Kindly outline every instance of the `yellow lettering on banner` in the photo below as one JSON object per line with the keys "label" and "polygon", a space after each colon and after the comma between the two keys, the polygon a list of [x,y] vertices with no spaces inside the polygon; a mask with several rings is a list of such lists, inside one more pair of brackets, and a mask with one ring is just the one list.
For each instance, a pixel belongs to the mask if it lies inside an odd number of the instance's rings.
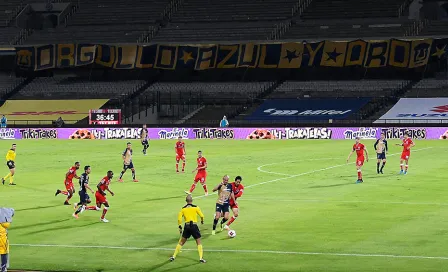
{"label": "yellow lettering on banner", "polygon": [[93,63],[95,58],[96,46],[92,45],[76,45],[78,46],[77,51],[78,53],[76,57],[76,65],[82,65],[89,64]]}
{"label": "yellow lettering on banner", "polygon": [[365,62],[364,66],[370,68],[377,68],[386,66],[388,62],[389,43],[388,39],[387,41],[370,41],[368,47],[368,49],[366,55]]}
{"label": "yellow lettering on banner", "polygon": [[283,43],[281,46],[281,51],[280,58],[278,66],[278,68],[300,68],[301,66],[304,47],[303,43]]}
{"label": "yellow lettering on banner", "polygon": [[317,54],[324,44],[324,42],[320,42],[317,47],[313,50],[311,44],[307,43],[306,46],[307,49],[309,54],[309,59],[308,66],[313,66],[315,58]]}
{"label": "yellow lettering on banner", "polygon": [[248,43],[250,44],[241,44],[239,48],[238,64],[237,67],[247,67],[252,68],[256,67],[257,61],[258,63],[259,51],[259,45],[256,45],[252,43]]}
{"label": "yellow lettering on banner", "polygon": [[135,67],[137,52],[137,46],[135,45],[128,45],[126,46],[117,46],[116,49],[116,54],[117,58],[116,59],[116,63],[114,64],[114,68],[119,69],[131,69]]}
{"label": "yellow lettering on banner", "polygon": [[348,42],[347,51],[345,62],[345,66],[350,66],[363,65],[366,51],[367,49],[367,42],[366,42],[362,40],[358,40],[356,41]]}
{"label": "yellow lettering on banner", "polygon": [[423,66],[427,64],[429,59],[431,47],[432,45],[433,39],[422,39],[420,40],[413,40],[412,43],[411,50],[411,54],[409,68],[413,68]]}
{"label": "yellow lettering on banner", "polygon": [[[406,68],[407,68],[409,64],[410,50],[410,44],[408,41],[398,40],[392,39],[394,40],[391,40],[390,48],[389,61],[389,65],[397,67]],[[397,56],[400,56],[401,62],[397,60]]]}
{"label": "yellow lettering on banner", "polygon": [[216,66],[217,50],[217,46],[213,46],[209,47],[199,47],[198,50],[198,57],[196,61],[195,69],[198,70],[204,70],[217,67]]}
{"label": "yellow lettering on banner", "polygon": [[[113,67],[113,65],[115,61],[115,51],[113,46],[110,46],[98,45],[98,54],[96,57],[96,58],[95,62],[106,67]],[[105,53],[109,53],[109,61],[106,62],[102,60],[103,54]]]}
{"label": "yellow lettering on banner", "polygon": [[177,62],[178,46],[170,45],[158,45],[157,49],[156,62],[155,68],[156,67],[157,68],[174,70],[176,67]]}
{"label": "yellow lettering on banner", "polygon": [[219,62],[217,64],[217,68],[235,68],[237,64],[233,63],[228,63],[228,62],[231,58],[235,56],[236,58],[236,54],[238,50],[238,45],[220,45],[219,48],[219,52],[228,51],[227,55]]}
{"label": "yellow lettering on banner", "polygon": [[260,58],[258,66],[258,68],[277,68],[278,65],[274,64],[266,64],[267,50],[267,46],[268,45],[264,44],[262,45],[261,46],[261,51]]}
{"label": "yellow lettering on banner", "polygon": [[42,70],[47,69],[54,68],[56,63],[55,58],[55,46],[53,45],[46,45],[44,46],[39,46],[35,47],[36,56],[35,61],[35,70]]}
{"label": "yellow lettering on banner", "polygon": [[[75,57],[74,59],[75,51],[75,45],[73,44],[58,44],[57,47],[58,47],[57,54],[57,66],[60,67],[69,67],[74,66],[75,62]],[[63,64],[63,61],[68,61],[68,66],[67,64]]]}
{"label": "yellow lettering on banner", "polygon": [[137,58],[135,67],[138,68],[152,68],[153,66],[153,64],[142,64],[141,61],[143,58],[143,46],[138,46],[137,49]]}

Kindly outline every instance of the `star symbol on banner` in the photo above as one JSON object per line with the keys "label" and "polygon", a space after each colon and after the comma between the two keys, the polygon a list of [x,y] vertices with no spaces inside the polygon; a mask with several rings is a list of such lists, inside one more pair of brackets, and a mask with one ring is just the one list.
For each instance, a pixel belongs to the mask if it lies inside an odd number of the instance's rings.
{"label": "star symbol on banner", "polygon": [[297,52],[295,49],[294,51],[286,50],[286,54],[287,53],[285,57],[286,58],[287,58],[289,62],[290,62],[294,59],[299,57]]}
{"label": "star symbol on banner", "polygon": [[333,48],[335,49],[331,52],[326,52],[327,56],[328,56],[327,61],[331,59],[332,60],[336,63],[337,61],[337,57],[341,55],[342,55],[342,53],[338,53],[336,50],[336,48]]}
{"label": "star symbol on banner", "polygon": [[184,64],[187,64],[187,62],[194,59],[192,56],[192,52],[187,52],[183,50],[183,55],[181,59],[183,60]]}
{"label": "star symbol on banner", "polygon": [[447,48],[446,50],[447,45],[445,45],[441,48],[440,48],[436,46],[436,52],[432,54],[432,56],[436,56],[440,59],[443,55],[447,53]]}
{"label": "star symbol on banner", "polygon": [[440,106],[434,107],[433,108],[431,111],[442,113],[447,113],[448,111],[448,105],[444,105]]}

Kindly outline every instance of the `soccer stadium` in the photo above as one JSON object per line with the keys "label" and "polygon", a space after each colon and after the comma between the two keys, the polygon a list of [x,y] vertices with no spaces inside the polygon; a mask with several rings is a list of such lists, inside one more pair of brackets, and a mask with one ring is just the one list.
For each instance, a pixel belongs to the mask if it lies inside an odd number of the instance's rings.
{"label": "soccer stadium", "polygon": [[220,0],[9,0],[0,2],[0,155],[3,161],[0,176],[0,271],[214,271],[396,272],[448,271],[448,188],[446,183],[448,146],[448,0]]}

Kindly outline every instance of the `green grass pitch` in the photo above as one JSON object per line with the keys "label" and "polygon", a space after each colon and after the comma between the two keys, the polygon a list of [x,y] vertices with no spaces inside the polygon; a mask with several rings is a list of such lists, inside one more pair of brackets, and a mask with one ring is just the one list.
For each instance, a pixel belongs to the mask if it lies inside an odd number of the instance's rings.
{"label": "green grass pitch", "polygon": [[[356,171],[353,163],[346,165],[345,161],[354,141],[305,140],[287,141],[187,140],[187,173],[178,175],[174,171],[174,141],[166,140],[152,141],[148,156],[142,156],[140,142],[134,141],[134,159],[139,183],[131,183],[131,172],[126,173],[124,183],[112,182],[111,189],[117,194],[113,197],[108,195],[111,207],[107,216],[111,223],[106,224],[99,221],[100,212],[86,210],[78,220],[71,217],[73,206],[63,206],[64,196],[53,196],[56,189],[62,189],[65,172],[78,160],[92,166],[91,183],[94,187],[110,168],[114,170],[116,179],[122,167],[121,154],[127,141],[112,140],[80,141],[17,140],[16,187],[0,186],[0,206],[15,207],[16,214],[9,233],[11,244],[11,269],[58,271],[210,271],[214,270],[255,271],[407,271],[447,271],[448,259],[447,141],[416,141],[408,176],[398,176],[400,147],[392,145],[399,140],[390,140],[390,150],[384,175],[377,175],[372,140],[364,140],[372,159],[364,165],[364,184],[356,184]],[[216,195],[196,198],[194,203],[201,207],[205,215],[205,225],[201,226],[206,264],[199,264],[195,242],[190,239],[173,264],[167,261],[178,241],[177,213],[184,204],[185,191],[192,183],[196,152],[201,149],[209,164],[207,183],[210,189],[219,182],[224,174],[243,176],[243,184],[247,187],[240,201],[240,216],[232,226],[238,236],[233,239],[227,238],[226,232],[211,236],[212,217]],[[12,141],[0,141],[0,152],[6,152]],[[195,198],[204,194],[199,185],[194,193]],[[6,175],[8,170],[5,165],[1,175]],[[78,193],[71,202],[78,201]]]}

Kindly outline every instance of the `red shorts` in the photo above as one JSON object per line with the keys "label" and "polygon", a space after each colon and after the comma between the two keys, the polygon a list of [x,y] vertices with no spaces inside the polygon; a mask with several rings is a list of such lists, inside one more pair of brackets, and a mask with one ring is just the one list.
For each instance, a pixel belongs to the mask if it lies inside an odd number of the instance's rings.
{"label": "red shorts", "polygon": [[233,211],[233,209],[238,209],[239,208],[238,205],[232,202],[230,203],[230,207]]}
{"label": "red shorts", "polygon": [[66,190],[74,190],[74,186],[72,181],[71,180],[67,180],[64,182]]}
{"label": "red shorts", "polygon": [[198,172],[195,177],[194,182],[196,182],[205,183],[206,181],[206,176],[207,176],[206,172]]}
{"label": "red shorts", "polygon": [[176,154],[176,161],[180,161],[181,160],[185,161],[185,155],[183,154]]}
{"label": "red shorts", "polygon": [[95,193],[96,203],[98,204],[102,204],[107,203],[107,201],[106,197],[99,192],[98,191]]}
{"label": "red shorts", "polygon": [[356,166],[363,166],[365,158],[364,160],[364,157],[360,157],[356,159]]}
{"label": "red shorts", "polygon": [[408,160],[410,156],[410,152],[402,152],[401,159],[404,160]]}

